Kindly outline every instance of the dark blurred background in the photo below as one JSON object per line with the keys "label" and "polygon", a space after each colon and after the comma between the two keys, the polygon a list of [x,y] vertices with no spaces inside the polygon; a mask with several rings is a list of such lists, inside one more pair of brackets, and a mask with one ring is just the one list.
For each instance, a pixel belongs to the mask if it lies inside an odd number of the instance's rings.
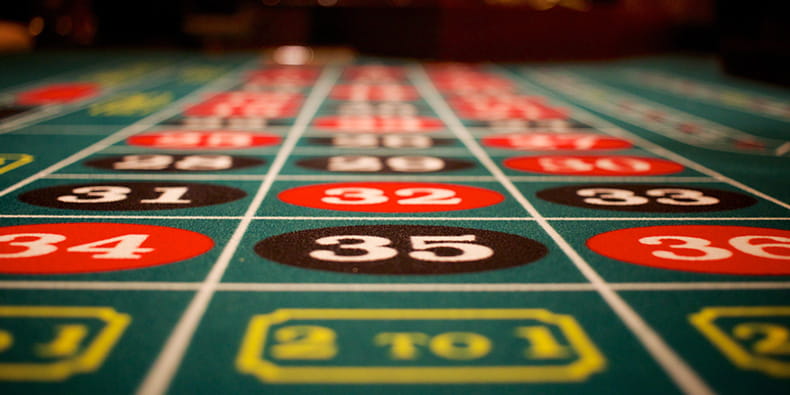
{"label": "dark blurred background", "polygon": [[787,83],[790,78],[790,27],[787,1],[665,0],[139,0],[134,1],[84,0],[33,0],[29,1],[5,1],[0,7],[0,18],[16,26],[16,42],[5,50],[32,50],[46,48],[191,48],[212,51],[248,50],[285,45],[342,46],[364,54],[383,56],[400,56],[437,60],[485,61],[514,61],[603,59],[615,57],[683,51],[705,52],[718,55],[728,70],[739,74]]}

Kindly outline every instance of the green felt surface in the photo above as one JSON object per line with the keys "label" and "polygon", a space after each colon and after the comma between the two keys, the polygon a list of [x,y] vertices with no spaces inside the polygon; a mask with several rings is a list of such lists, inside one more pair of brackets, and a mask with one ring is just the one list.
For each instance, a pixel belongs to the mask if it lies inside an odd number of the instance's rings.
{"label": "green felt surface", "polygon": [[[790,91],[722,75],[711,58],[660,57],[589,63],[526,65],[479,65],[481,70],[514,82],[519,94],[543,97],[547,104],[568,110],[570,118],[584,126],[576,132],[622,136],[634,144],[630,149],[585,151],[580,154],[641,156],[680,162],[684,170],[666,176],[596,177],[540,174],[504,167],[505,159],[547,153],[484,146],[483,137],[511,131],[456,117],[425,80],[418,62],[382,60],[407,67],[407,84],[418,86],[422,96],[413,103],[420,116],[442,118],[446,127],[424,136],[446,141],[437,147],[360,149],[327,146],[321,142],[337,135],[313,126],[312,118],[336,114],[343,103],[316,90],[339,82],[331,66],[317,84],[300,89],[308,99],[299,118],[287,118],[244,130],[281,136],[281,144],[241,149],[203,150],[133,146],[124,138],[136,134],[184,129],[181,110],[212,92],[240,89],[246,71],[264,67],[257,54],[136,53],[43,53],[5,57],[0,64],[0,107],[12,105],[16,93],[49,83],[91,81],[105,89],[93,99],[49,108],[51,115],[0,119],[0,155],[27,154],[33,161],[0,172],[0,230],[13,226],[78,222],[158,225],[193,231],[210,237],[215,244],[208,252],[185,260],[140,269],[78,274],[0,274],[0,393],[256,393],[616,393],[786,393],[790,385],[790,275],[729,275],[653,268],[608,258],[588,248],[587,241],[596,235],[621,229],[665,225],[744,226],[789,231],[790,160],[781,143],[790,141]],[[500,232],[531,239],[547,248],[546,256],[510,268],[443,275],[440,267],[456,262],[433,262],[429,273],[417,275],[382,275],[307,269],[266,259],[255,252],[255,244],[274,236],[313,228],[415,225],[448,227],[457,236],[480,230]],[[328,210],[284,202],[277,195],[294,187],[357,181],[431,182],[484,188],[503,195],[502,203],[465,210],[422,212],[377,212]],[[235,201],[198,207],[121,211],[33,205],[19,200],[21,194],[54,186],[130,182],[187,182],[240,189],[245,196]],[[748,207],[712,212],[641,212],[561,205],[537,197],[540,190],[571,185],[625,185],[630,183],[729,191],[752,197],[756,202]],[[635,103],[719,128],[744,132],[768,142],[773,151],[715,144],[690,144],[661,131],[661,120],[638,121],[557,83],[569,77],[613,100],[627,93]],[[300,166],[298,161],[342,155],[430,156],[470,162],[468,167],[437,173],[336,172]],[[86,165],[96,159],[150,154],[165,155],[223,154],[263,159],[262,165],[216,171],[118,171]],[[719,338],[691,322],[703,311],[720,312],[730,308],[737,312],[709,320]],[[787,239],[774,239],[776,260],[787,266]],[[130,319],[111,340],[103,339],[119,316]],[[0,269],[13,259],[7,244],[0,252]],[[678,84],[651,83],[646,75],[674,79]],[[191,248],[172,239],[171,249]],[[683,81],[691,91],[677,92]]]}

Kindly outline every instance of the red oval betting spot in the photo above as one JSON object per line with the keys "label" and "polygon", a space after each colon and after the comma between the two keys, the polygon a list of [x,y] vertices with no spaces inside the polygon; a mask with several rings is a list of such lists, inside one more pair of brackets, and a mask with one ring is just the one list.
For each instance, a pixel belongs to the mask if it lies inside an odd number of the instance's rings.
{"label": "red oval betting spot", "polygon": [[586,244],[591,250],[613,259],[646,266],[683,271],[724,274],[753,275],[790,275],[790,231],[777,229],[739,226],[699,225],[665,225],[624,229],[600,234],[589,239]]}
{"label": "red oval betting spot", "polygon": [[216,103],[205,103],[196,105],[188,108],[184,111],[184,115],[190,117],[228,117],[232,118],[236,117],[247,118],[251,117],[262,118],[287,118],[295,116],[299,107],[299,103],[289,104],[275,104],[218,102]]}
{"label": "red oval betting spot", "polygon": [[355,183],[338,183],[311,185],[293,188],[280,193],[277,197],[287,203],[305,207],[343,211],[401,213],[450,211],[480,208],[497,204],[504,200],[504,196],[498,192],[482,188],[451,184],[404,182],[357,182]]}
{"label": "red oval betting spot", "polygon": [[258,70],[251,72],[246,75],[246,79],[247,83],[255,85],[281,85],[308,86],[312,84],[319,75],[319,71],[315,69],[267,69],[265,70]]}
{"label": "red oval betting spot", "polygon": [[396,83],[405,79],[405,71],[404,67],[379,65],[360,65],[356,66],[350,66],[345,69],[343,76],[347,81],[361,82],[384,83]]}
{"label": "red oval betting spot", "polygon": [[632,147],[631,143],[625,140],[614,137],[596,134],[584,133],[567,133],[563,134],[547,133],[512,133],[510,134],[502,134],[485,137],[482,141],[487,146],[497,148],[520,150],[586,150],[609,149],[624,149]]}
{"label": "red oval betting spot", "polygon": [[233,91],[213,94],[202,102],[187,108],[184,112],[185,116],[206,117],[255,117],[274,118],[291,117],[295,115],[303,99],[302,94],[286,92],[258,92]]}
{"label": "red oval betting spot", "polygon": [[515,170],[547,174],[598,176],[640,176],[673,174],[683,171],[683,166],[674,162],[656,158],[629,156],[603,156],[554,155],[550,156],[534,156],[510,158],[504,161],[505,166]]}
{"label": "red oval betting spot", "polygon": [[130,137],[126,142],[131,145],[158,148],[181,149],[240,149],[276,145],[281,141],[279,136],[268,134],[237,131],[184,131],[176,130],[142,134]]}
{"label": "red oval betting spot", "polygon": [[392,117],[370,116],[328,116],[317,118],[314,122],[314,126],[319,129],[333,131],[375,133],[411,133],[430,132],[442,129],[444,124],[438,119],[427,117]]}
{"label": "red oval betting spot", "polygon": [[412,101],[419,99],[419,92],[413,87],[408,85],[386,84],[375,85],[359,84],[350,84],[348,85],[338,85],[333,88],[330,94],[330,98],[334,100],[369,101]]}
{"label": "red oval betting spot", "polygon": [[195,257],[209,251],[215,245],[212,239],[199,233],[170,227],[134,224],[104,223],[60,223],[12,226],[0,228],[0,273],[11,274],[60,274],[100,272],[141,268],[173,263]]}
{"label": "red oval betting spot", "polygon": [[16,102],[21,105],[25,105],[34,106],[38,105],[59,104],[69,103],[96,96],[100,91],[100,85],[93,83],[61,83],[59,84],[52,84],[26,91],[17,95]]}

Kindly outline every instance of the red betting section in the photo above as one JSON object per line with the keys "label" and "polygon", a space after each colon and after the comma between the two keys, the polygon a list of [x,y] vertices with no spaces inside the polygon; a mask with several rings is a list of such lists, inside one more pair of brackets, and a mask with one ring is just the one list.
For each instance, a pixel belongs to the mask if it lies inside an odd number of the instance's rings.
{"label": "red betting section", "polygon": [[587,241],[588,247],[599,254],[615,259],[636,264],[667,269],[695,272],[748,275],[790,275],[790,231],[767,228],[736,226],[698,225],[666,225],[623,229],[596,235]]}
{"label": "red betting section", "polygon": [[556,134],[535,132],[537,133],[518,133],[502,134],[485,137],[482,142],[488,147],[521,150],[585,150],[608,149],[624,149],[632,147],[631,143],[622,139],[597,134],[579,133]]}
{"label": "red betting section", "polygon": [[130,137],[126,142],[131,145],[159,148],[182,149],[240,149],[264,146],[277,145],[281,140],[279,136],[270,134],[246,132],[229,130],[225,131],[185,131],[173,130],[142,134]]}
{"label": "red betting section", "polygon": [[504,198],[500,193],[486,189],[461,185],[417,182],[358,182],[354,183],[339,183],[310,185],[288,189],[277,196],[284,202],[300,206],[322,209],[345,211],[400,213],[452,211],[487,207],[501,202]]}
{"label": "red betting section", "polygon": [[52,84],[26,91],[17,95],[16,100],[17,104],[31,106],[54,104],[65,104],[97,96],[100,92],[100,88],[98,84],[90,83],[62,83],[58,84]]}
{"label": "red betting section", "polygon": [[236,91],[234,92],[225,92],[212,95],[202,102],[186,109],[184,115],[192,117],[260,117],[272,119],[294,117],[304,97],[299,93],[279,92],[252,92]]}
{"label": "red betting section", "polygon": [[214,244],[211,238],[196,232],[162,226],[113,223],[61,223],[12,226],[0,228],[0,273],[11,274],[58,274],[100,272],[141,268],[173,263],[198,256],[210,250]]}
{"label": "red betting section", "polygon": [[334,100],[357,101],[413,101],[419,99],[419,94],[416,88],[408,85],[388,84],[371,85],[357,84],[349,84],[347,85],[338,85],[333,88],[330,94],[330,98]]}
{"label": "red betting section", "polygon": [[656,158],[629,156],[601,156],[591,155],[587,156],[573,155],[552,155],[550,156],[536,156],[516,157],[507,159],[503,162],[506,167],[516,170],[546,174],[597,176],[633,176],[664,175],[677,173],[683,171],[683,166],[674,162]]}
{"label": "red betting section", "polygon": [[437,131],[443,128],[443,124],[439,119],[428,117],[415,116],[403,117],[373,116],[327,116],[317,118],[314,122],[314,128],[335,132],[370,133],[421,133]]}

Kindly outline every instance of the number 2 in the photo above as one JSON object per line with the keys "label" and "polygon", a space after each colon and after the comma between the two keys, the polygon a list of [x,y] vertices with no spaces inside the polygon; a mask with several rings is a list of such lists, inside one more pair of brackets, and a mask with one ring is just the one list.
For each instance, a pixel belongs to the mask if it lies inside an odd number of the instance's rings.
{"label": "number 2", "polygon": [[747,340],[754,338],[756,336],[763,335],[761,339],[755,342],[752,347],[754,351],[759,354],[778,355],[790,355],[790,328],[779,324],[753,322],[755,323],[742,323],[734,327],[733,332],[736,338]]}

